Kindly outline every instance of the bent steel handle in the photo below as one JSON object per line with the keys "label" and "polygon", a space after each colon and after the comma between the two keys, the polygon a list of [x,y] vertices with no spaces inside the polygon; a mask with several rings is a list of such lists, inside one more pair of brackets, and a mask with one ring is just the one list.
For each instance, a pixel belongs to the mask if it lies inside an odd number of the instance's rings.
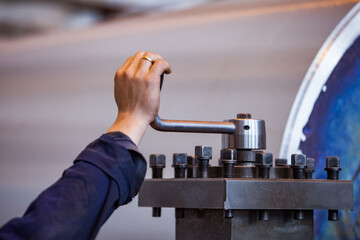
{"label": "bent steel handle", "polygon": [[153,122],[150,123],[151,127],[159,131],[176,132],[182,132],[205,133],[222,133],[233,134],[235,131],[235,125],[231,122],[219,122],[199,121],[177,120],[168,120],[162,119],[157,115]]}
{"label": "bent steel handle", "polygon": [[[160,131],[175,132],[182,132],[205,133],[227,133],[231,134],[235,132],[235,125],[230,122],[217,122],[199,121],[177,120],[169,120],[161,119],[158,114],[152,123],[149,125],[156,130]],[[160,91],[163,84],[164,76],[163,72],[160,79]]]}

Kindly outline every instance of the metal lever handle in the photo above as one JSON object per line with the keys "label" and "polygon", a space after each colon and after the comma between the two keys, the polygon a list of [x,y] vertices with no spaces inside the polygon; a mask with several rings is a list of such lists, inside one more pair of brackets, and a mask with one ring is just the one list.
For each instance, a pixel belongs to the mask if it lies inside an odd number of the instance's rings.
{"label": "metal lever handle", "polygon": [[151,127],[159,131],[176,132],[183,132],[206,133],[222,133],[233,134],[235,131],[235,127],[234,123],[230,122],[219,122],[199,121],[177,120],[169,120],[161,119],[158,114],[153,122],[149,123]]}
{"label": "metal lever handle", "polygon": [[[234,123],[230,122],[219,122],[199,121],[177,120],[169,120],[161,119],[158,114],[153,122],[149,123],[151,127],[159,131],[176,132],[183,132],[206,133],[224,133],[233,134],[235,131],[235,127]],[[160,90],[162,87],[164,74],[161,75]]]}

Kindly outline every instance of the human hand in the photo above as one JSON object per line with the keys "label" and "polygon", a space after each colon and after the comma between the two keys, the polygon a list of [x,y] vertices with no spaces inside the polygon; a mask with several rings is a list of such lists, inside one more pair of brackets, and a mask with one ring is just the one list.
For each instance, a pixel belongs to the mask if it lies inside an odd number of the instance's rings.
{"label": "human hand", "polygon": [[[118,107],[118,114],[115,122],[108,132],[120,131],[129,136],[136,145],[138,146],[150,122],[152,122],[157,115],[159,110],[160,98],[160,78],[162,73],[171,74],[171,69],[169,63],[164,60],[160,55],[150,52],[138,52],[124,63],[122,67],[118,69],[115,75],[115,86],[114,88],[115,100]],[[153,63],[149,60],[143,57],[146,56],[153,60]]]}

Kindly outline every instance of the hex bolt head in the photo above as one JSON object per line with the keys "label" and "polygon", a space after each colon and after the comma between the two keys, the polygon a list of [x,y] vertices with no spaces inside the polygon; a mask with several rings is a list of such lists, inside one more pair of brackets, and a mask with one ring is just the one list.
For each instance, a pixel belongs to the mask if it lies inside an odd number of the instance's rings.
{"label": "hex bolt head", "polygon": [[212,157],[212,148],[211,146],[201,145],[199,146],[195,146],[195,156],[198,158],[202,158],[211,159]]}
{"label": "hex bolt head", "polygon": [[334,180],[338,180],[339,178],[339,172],[341,171],[340,164],[340,158],[337,156],[327,156],[326,159],[326,166],[325,170],[327,171],[327,179]]}
{"label": "hex bolt head", "polygon": [[272,166],[273,160],[273,155],[272,153],[258,152],[260,153],[256,153],[256,165],[261,166]]}
{"label": "hex bolt head", "polygon": [[237,153],[236,149],[230,149],[224,148],[226,149],[222,149],[220,153],[220,157],[221,159],[232,160],[236,160],[237,158]]}
{"label": "hex bolt head", "polygon": [[292,167],[305,167],[306,165],[306,155],[302,154],[292,154],[291,157],[291,163]]}
{"label": "hex bolt head", "polygon": [[312,175],[315,171],[315,159],[313,158],[307,158],[306,162],[305,173],[305,179],[312,179]]}
{"label": "hex bolt head", "polygon": [[288,166],[288,162],[287,159],[283,159],[279,158],[277,159],[275,159],[275,166]]}
{"label": "hex bolt head", "polygon": [[313,172],[315,171],[315,159],[313,158],[307,158],[306,161],[306,171]]}
{"label": "hex bolt head", "polygon": [[151,154],[149,158],[150,158],[150,167],[153,168],[165,168],[166,164],[166,156],[163,154]]}
{"label": "hex bolt head", "polygon": [[174,153],[173,156],[173,167],[186,167],[187,163],[187,154],[185,153]]}
{"label": "hex bolt head", "polygon": [[326,159],[326,168],[340,168],[340,158],[337,156],[327,156]]}
{"label": "hex bolt head", "polygon": [[234,166],[237,162],[237,153],[236,149],[229,149],[225,148],[227,149],[222,149],[220,153],[220,162],[222,166],[223,177],[226,178],[232,178],[234,174]]}
{"label": "hex bolt head", "polygon": [[255,160],[256,158],[256,165],[258,169],[258,177],[264,179],[269,179],[270,177],[270,169],[272,166],[273,159],[273,155],[271,153],[258,152],[256,155]]}
{"label": "hex bolt head", "polygon": [[251,119],[251,117],[252,117],[250,113],[238,113],[237,115],[237,119]]}

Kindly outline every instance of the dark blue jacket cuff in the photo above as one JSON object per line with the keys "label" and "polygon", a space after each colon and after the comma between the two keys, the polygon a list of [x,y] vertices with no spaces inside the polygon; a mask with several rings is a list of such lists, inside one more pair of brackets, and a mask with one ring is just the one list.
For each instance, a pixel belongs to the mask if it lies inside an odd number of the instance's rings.
{"label": "dark blue jacket cuff", "polygon": [[98,139],[88,145],[79,155],[75,160],[74,163],[78,161],[84,161],[94,165],[100,169],[116,182],[119,193],[119,197],[118,204],[121,205],[129,202],[138,192],[144,179],[146,171],[146,162],[144,158],[140,153],[137,147],[128,136],[120,132],[113,132],[104,134]]}

